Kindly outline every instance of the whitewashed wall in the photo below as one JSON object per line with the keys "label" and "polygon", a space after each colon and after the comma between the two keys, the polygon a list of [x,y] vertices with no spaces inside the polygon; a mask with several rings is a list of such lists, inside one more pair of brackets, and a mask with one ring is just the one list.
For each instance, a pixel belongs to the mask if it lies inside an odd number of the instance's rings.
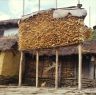
{"label": "whitewashed wall", "polygon": [[18,34],[18,28],[10,28],[12,29],[8,29],[4,30],[4,36],[12,36]]}

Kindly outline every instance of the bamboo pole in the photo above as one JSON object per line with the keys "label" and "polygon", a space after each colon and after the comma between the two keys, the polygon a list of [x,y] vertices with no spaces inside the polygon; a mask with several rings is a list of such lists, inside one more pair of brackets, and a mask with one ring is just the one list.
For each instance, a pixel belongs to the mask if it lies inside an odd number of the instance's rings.
{"label": "bamboo pole", "polygon": [[56,50],[56,65],[55,69],[56,67],[55,74],[55,87],[57,90],[58,86],[58,50]]}
{"label": "bamboo pole", "polygon": [[23,0],[23,16],[24,16],[25,4],[25,0]]}
{"label": "bamboo pole", "polygon": [[21,55],[19,68],[19,81],[18,86],[21,86],[22,82],[22,69],[23,57],[23,52],[21,50]]}
{"label": "bamboo pole", "polygon": [[40,11],[40,7],[41,3],[40,5],[40,0],[39,1],[38,5],[39,3],[38,8],[39,12]]}
{"label": "bamboo pole", "polygon": [[82,86],[82,50],[81,43],[78,47],[78,59],[79,57],[78,64],[79,62],[78,67],[78,90],[81,90]]}
{"label": "bamboo pole", "polygon": [[36,55],[36,87],[38,87],[38,79],[39,67],[39,54],[37,50]]}
{"label": "bamboo pole", "polygon": [[78,0],[78,4],[80,4],[80,0]]}
{"label": "bamboo pole", "polygon": [[58,6],[57,0],[56,1],[56,10]]}
{"label": "bamboo pole", "polygon": [[89,27],[91,27],[91,7],[89,5]]}

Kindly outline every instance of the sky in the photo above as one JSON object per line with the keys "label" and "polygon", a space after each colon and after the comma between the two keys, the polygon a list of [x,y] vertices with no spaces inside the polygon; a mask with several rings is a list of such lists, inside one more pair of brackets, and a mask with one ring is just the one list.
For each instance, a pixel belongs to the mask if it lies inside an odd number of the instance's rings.
{"label": "sky", "polygon": [[[23,14],[23,0],[0,0],[0,20],[4,20],[13,19],[21,18]],[[80,3],[84,5],[83,6],[87,11],[87,16],[85,20],[85,24],[88,26],[93,27],[95,24],[96,26],[96,0],[80,0]],[[38,11],[38,1],[40,0],[25,0],[25,7],[24,12],[25,16],[27,14],[29,14],[33,12]],[[58,8],[73,6],[76,6],[78,2],[78,0],[57,0],[58,3],[57,6],[58,4]],[[55,8],[56,4],[55,2],[56,0],[41,0],[41,10],[49,9],[51,8]],[[89,15],[89,9],[90,11],[90,18]]]}

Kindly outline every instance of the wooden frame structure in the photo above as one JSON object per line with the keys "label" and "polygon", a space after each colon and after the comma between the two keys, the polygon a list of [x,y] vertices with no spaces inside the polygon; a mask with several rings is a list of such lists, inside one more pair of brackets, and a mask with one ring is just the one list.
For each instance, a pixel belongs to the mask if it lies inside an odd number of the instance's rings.
{"label": "wooden frame structure", "polygon": [[[78,90],[81,90],[82,86],[82,45],[80,45],[82,44],[78,45]],[[56,49],[56,59],[55,72],[55,89],[59,88],[58,87],[59,75],[58,76],[59,68],[58,70],[59,62],[59,56],[58,49]],[[36,88],[38,88],[39,78],[37,77],[39,77],[38,73],[39,75],[39,51],[36,51]],[[20,66],[19,67],[19,79],[18,86],[21,86],[22,82],[22,70],[23,58],[24,54],[21,50]]]}
{"label": "wooden frame structure", "polygon": [[[81,90],[82,86],[81,80],[82,82],[81,78],[82,79],[81,73],[82,75],[82,58],[81,49],[81,45],[78,45],[78,89]],[[58,59],[59,61],[58,54],[58,50],[56,50],[56,60],[55,73],[55,87],[57,90],[58,86]],[[38,79],[39,65],[39,53],[37,50],[36,55],[36,87],[38,87]],[[23,56],[23,52],[21,52],[21,56],[19,70],[19,84],[17,85],[21,86],[22,80],[22,66]],[[40,0],[38,0],[38,9],[40,12]],[[24,14],[24,0],[23,1],[23,16]],[[80,4],[80,0],[78,0],[78,4]],[[57,0],[56,1],[56,9],[57,7]]]}

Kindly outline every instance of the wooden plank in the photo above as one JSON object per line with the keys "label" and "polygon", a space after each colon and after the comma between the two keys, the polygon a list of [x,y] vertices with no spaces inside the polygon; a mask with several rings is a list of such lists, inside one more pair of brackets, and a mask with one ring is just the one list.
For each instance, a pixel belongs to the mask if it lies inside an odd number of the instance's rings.
{"label": "wooden plank", "polygon": [[82,49],[81,45],[78,45],[78,59],[79,57],[78,61],[79,65],[78,63],[78,90],[81,90],[82,86]]}
{"label": "wooden plank", "polygon": [[24,55],[22,51],[21,50],[21,55],[19,68],[19,81],[18,86],[21,86],[22,82],[22,69],[23,57]]}
{"label": "wooden plank", "polygon": [[57,90],[58,86],[58,50],[56,50],[56,65],[55,69],[56,67],[55,74],[55,87]]}
{"label": "wooden plank", "polygon": [[38,76],[39,70],[39,54],[37,50],[36,53],[36,87],[38,87],[38,78],[39,74]]}

